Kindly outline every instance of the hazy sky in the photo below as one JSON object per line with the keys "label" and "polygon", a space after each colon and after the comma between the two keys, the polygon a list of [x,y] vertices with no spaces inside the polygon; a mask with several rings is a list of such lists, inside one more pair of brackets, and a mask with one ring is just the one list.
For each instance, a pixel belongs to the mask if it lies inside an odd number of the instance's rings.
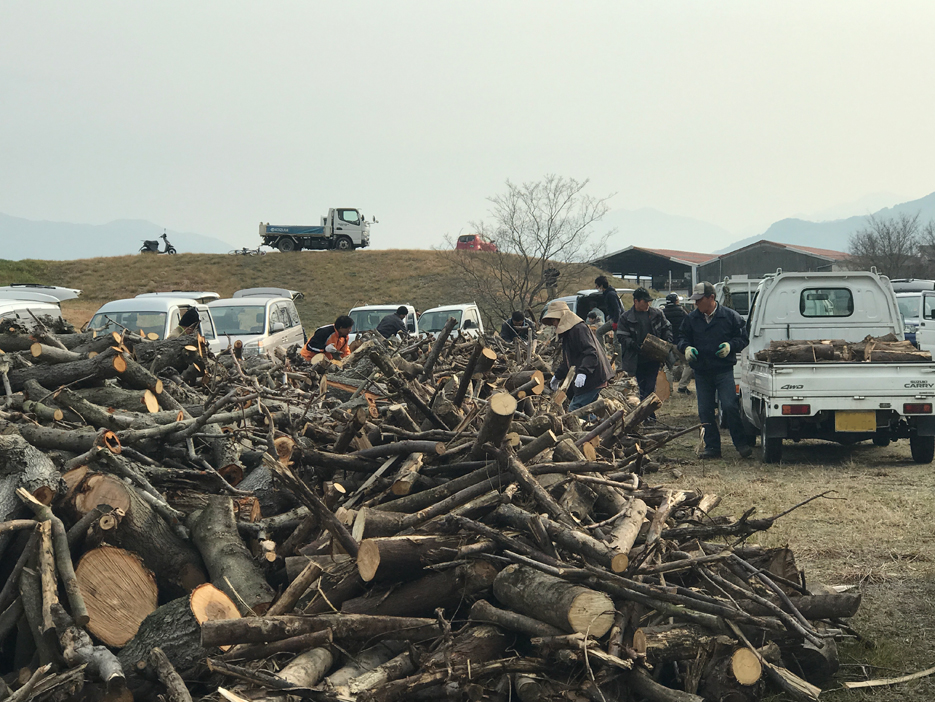
{"label": "hazy sky", "polygon": [[487,213],[486,197],[503,189],[504,180],[533,180],[549,172],[591,180],[590,193],[611,194],[613,209],[651,207],[747,233],[791,214],[818,211],[874,193],[891,192],[910,200],[935,190],[935,2],[914,2],[701,2],[478,2],[194,2],[0,1],[0,212],[25,218],[100,223],[120,218],[146,219],[173,229],[213,235],[235,244],[254,243],[258,222],[314,224],[329,206],[352,206],[381,219],[373,234],[376,247],[430,247]]}

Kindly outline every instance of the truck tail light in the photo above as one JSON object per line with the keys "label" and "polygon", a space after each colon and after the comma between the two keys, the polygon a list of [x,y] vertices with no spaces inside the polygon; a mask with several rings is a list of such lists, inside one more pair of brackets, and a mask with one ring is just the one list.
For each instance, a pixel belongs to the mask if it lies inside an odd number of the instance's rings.
{"label": "truck tail light", "polygon": [[782,414],[785,415],[797,416],[808,415],[810,414],[810,405],[806,404],[796,404],[794,405],[782,405]]}
{"label": "truck tail light", "polygon": [[903,414],[931,414],[933,410],[933,405],[930,403],[908,403],[903,405]]}

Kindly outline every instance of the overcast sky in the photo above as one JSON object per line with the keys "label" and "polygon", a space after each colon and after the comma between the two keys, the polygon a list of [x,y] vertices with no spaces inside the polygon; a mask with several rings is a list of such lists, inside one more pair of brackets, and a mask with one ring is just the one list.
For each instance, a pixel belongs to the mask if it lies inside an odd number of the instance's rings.
{"label": "overcast sky", "polygon": [[161,226],[215,236],[236,244],[255,243],[258,222],[312,224],[331,206],[352,206],[380,219],[372,238],[376,247],[431,247],[486,215],[486,196],[502,191],[506,178],[519,182],[551,173],[591,180],[591,194],[610,195],[612,209],[653,208],[714,223],[734,233],[750,234],[787,215],[820,211],[882,191],[910,200],[935,190],[935,2],[748,2],[572,2],[404,2],[176,2],[3,0],[0,4],[0,213],[33,219],[101,223],[120,218],[147,219]]}

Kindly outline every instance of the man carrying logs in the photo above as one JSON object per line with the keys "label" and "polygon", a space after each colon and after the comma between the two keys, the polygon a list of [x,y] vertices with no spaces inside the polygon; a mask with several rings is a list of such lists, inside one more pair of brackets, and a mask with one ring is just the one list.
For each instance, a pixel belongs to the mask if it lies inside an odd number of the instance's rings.
{"label": "man carrying logs", "polygon": [[592,331],[582,319],[572,312],[564,301],[553,301],[542,319],[542,323],[556,328],[556,332],[562,344],[562,360],[553,377],[551,386],[554,391],[565,377],[571,367],[575,367],[576,375],[573,382],[574,396],[569,407],[569,412],[596,401],[601,388],[605,387],[612,376],[612,370],[603,349]]}
{"label": "man carrying logs", "polygon": [[353,326],[353,319],[346,315],[340,315],[332,325],[324,325],[316,330],[300,352],[303,358],[309,361],[317,354],[322,353],[331,361],[335,358],[342,359],[350,354],[348,338]]}
{"label": "man carrying logs", "polygon": [[715,412],[716,401],[720,400],[720,405],[734,444],[741,457],[746,458],[753,454],[741,421],[733,373],[739,351],[743,350],[749,343],[744,319],[735,311],[716,303],[714,286],[709,281],[695,284],[691,298],[696,308],[688,316],[679,331],[677,346],[694,370],[699,417],[704,427],[705,448],[701,458],[719,458],[721,454],[721,440]]}
{"label": "man carrying logs", "polygon": [[639,287],[633,291],[634,305],[618,319],[617,335],[622,351],[622,370],[636,377],[641,401],[654,392],[660,365],[659,352],[663,359],[666,351],[662,348],[653,348],[654,353],[650,353],[650,345],[646,343],[647,337],[653,336],[667,345],[673,341],[671,325],[661,310],[651,307],[651,295],[645,288]]}

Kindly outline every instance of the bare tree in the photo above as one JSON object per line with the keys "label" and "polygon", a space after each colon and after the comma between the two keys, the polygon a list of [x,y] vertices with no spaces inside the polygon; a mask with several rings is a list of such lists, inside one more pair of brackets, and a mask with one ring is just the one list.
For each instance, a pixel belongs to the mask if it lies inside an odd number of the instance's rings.
{"label": "bare tree", "polygon": [[[850,268],[866,270],[873,266],[891,278],[903,278],[916,277],[922,274],[924,269],[923,248],[926,244],[935,244],[935,233],[931,222],[924,227],[920,226],[918,213],[913,216],[903,213],[894,218],[877,218],[872,215],[868,216],[868,226],[851,236],[849,247]],[[932,241],[923,241],[926,235],[931,237]]]}
{"label": "bare tree", "polygon": [[560,292],[574,274],[587,267],[589,262],[601,254],[612,231],[596,234],[593,227],[608,211],[607,202],[610,196],[599,198],[584,193],[588,182],[547,174],[542,180],[518,185],[507,180],[505,192],[488,198],[490,203],[489,220],[470,222],[474,231],[496,244],[496,252],[453,251],[452,256],[458,267],[475,289],[479,306],[487,317],[505,318],[514,310],[532,310]]}

